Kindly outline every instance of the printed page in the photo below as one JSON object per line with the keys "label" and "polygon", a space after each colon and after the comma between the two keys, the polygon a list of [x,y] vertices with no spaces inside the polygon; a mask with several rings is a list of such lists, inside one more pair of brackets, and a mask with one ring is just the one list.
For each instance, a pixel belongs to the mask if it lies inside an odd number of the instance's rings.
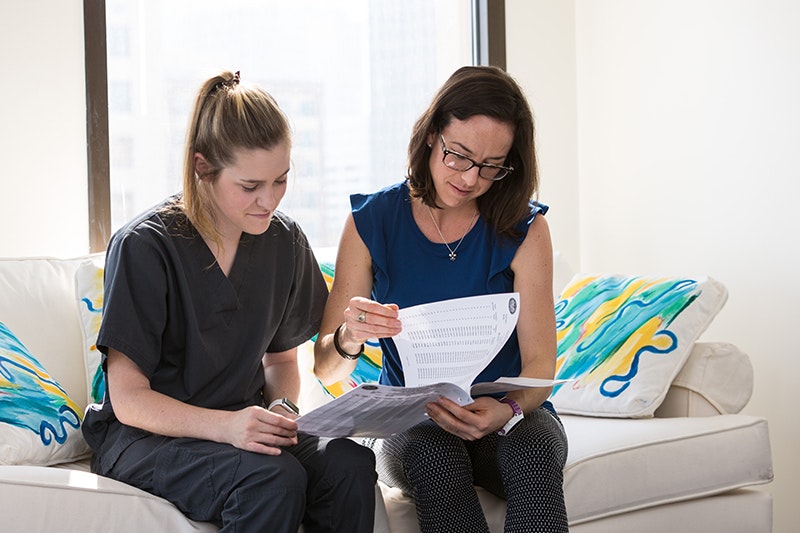
{"label": "printed page", "polygon": [[[425,405],[440,398],[445,397],[463,406],[473,401],[468,393],[452,383],[440,383],[413,388],[363,383],[332,401],[317,408],[297,419],[300,432],[323,437],[367,437],[384,438],[405,430],[427,419]],[[471,388],[474,396],[478,389],[486,389],[482,392],[499,392],[530,387],[547,387],[557,383],[552,380],[529,378],[501,378],[493,382],[476,384]]]}
{"label": "printed page", "polygon": [[361,384],[336,399],[313,410],[297,419],[298,431],[322,437],[371,437],[384,438],[409,428],[427,419],[425,405],[443,396],[449,398],[462,406],[473,402],[468,393],[449,383],[442,383],[419,388],[395,387],[376,384]]}
{"label": "printed page", "polygon": [[393,338],[399,352],[405,377],[406,386],[415,387],[444,382],[454,383],[464,390],[469,390],[471,383],[489,363],[509,338],[516,325],[519,307],[519,293],[502,293],[455,299],[414,306],[400,310],[399,317],[403,324],[403,331]]}
{"label": "printed page", "polygon": [[559,384],[575,381],[574,379],[562,379],[554,380],[538,378],[518,377],[502,377],[492,382],[488,382],[476,383],[471,387],[470,392],[473,397],[484,395],[499,393],[528,388],[549,387]]}

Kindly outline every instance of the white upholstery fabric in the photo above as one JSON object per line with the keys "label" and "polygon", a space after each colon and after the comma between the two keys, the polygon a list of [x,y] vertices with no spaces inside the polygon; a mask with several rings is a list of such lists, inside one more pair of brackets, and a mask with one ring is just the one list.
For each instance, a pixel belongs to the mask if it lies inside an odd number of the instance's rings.
{"label": "white upholstery fabric", "polygon": [[715,494],[741,487],[770,482],[773,477],[767,420],[743,415],[725,415],[699,418],[641,419],[633,420],[596,418],[564,415],[562,419],[569,438],[569,455],[565,472],[564,485],[568,514],[573,524],[647,507]]}
{"label": "white upholstery fabric", "polygon": [[736,346],[728,343],[716,342],[697,342],[683,367],[673,381],[667,396],[654,414],[658,417],[698,416],[708,416],[720,414],[734,414],[740,412],[747,404],[752,394],[754,377],[753,370],[749,357]]}
{"label": "white upholstery fabric", "polygon": [[0,513],[2,513],[4,530],[21,533],[28,532],[65,531],[64,524],[69,524],[69,531],[126,531],[213,532],[218,530],[213,525],[194,522],[189,520],[167,501],[125,484],[80,470],[31,466],[0,466]]}
{"label": "white upholstery fabric", "polygon": [[570,533],[753,533],[772,533],[772,496],[768,493],[757,490],[741,489],[718,495],[658,506],[570,526]]}

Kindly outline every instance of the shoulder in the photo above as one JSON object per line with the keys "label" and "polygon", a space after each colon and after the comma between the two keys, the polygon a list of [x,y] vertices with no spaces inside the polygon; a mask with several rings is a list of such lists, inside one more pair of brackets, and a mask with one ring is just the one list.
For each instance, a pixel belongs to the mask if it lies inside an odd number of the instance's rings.
{"label": "shoulder", "polygon": [[519,247],[516,252],[511,264],[512,270],[518,274],[530,271],[531,267],[535,265],[544,266],[552,263],[552,248],[551,237],[548,222],[544,216],[538,216],[534,215],[531,219],[526,233]]}
{"label": "shoulder", "polygon": [[133,218],[116,231],[109,241],[106,253],[107,265],[112,265],[119,261],[135,264],[150,263],[151,259],[162,263],[164,258],[175,245],[174,241],[178,239],[188,242],[199,237],[194,227],[175,202],[173,197],[149,209]]}
{"label": "shoulder", "polygon": [[[522,227],[530,227],[537,218],[544,218],[544,216],[549,210],[549,206],[534,200],[530,200],[528,205],[529,209],[526,215],[519,225]],[[522,230],[527,232],[527,229]]]}
{"label": "shoulder", "polygon": [[115,232],[111,239],[109,247],[116,243],[137,243],[154,242],[168,235],[170,228],[177,228],[181,226],[188,227],[188,221],[179,208],[167,201],[151,208],[141,213],[127,222]]}
{"label": "shoulder", "polygon": [[405,182],[399,182],[369,194],[357,193],[350,196],[351,205],[353,212],[372,207],[384,207],[391,204],[395,204],[408,197],[408,189]]}

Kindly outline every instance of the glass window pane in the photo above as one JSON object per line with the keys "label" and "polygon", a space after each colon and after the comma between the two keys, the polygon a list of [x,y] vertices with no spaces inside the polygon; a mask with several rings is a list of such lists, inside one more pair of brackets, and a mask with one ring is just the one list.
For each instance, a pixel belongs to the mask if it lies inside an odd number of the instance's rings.
{"label": "glass window pane", "polygon": [[336,246],[349,206],[348,195],[353,192],[369,192],[403,179],[410,130],[439,85],[458,67],[471,63],[471,4],[470,0],[305,0],[299,3],[282,0],[169,0],[107,0],[108,43],[115,43],[108,59],[110,110],[112,221],[113,229],[180,188],[183,143],[188,114],[196,91],[204,79],[222,70],[240,71],[243,80],[259,84],[275,97],[293,125],[293,169],[289,190],[280,208],[299,221],[315,247]]}

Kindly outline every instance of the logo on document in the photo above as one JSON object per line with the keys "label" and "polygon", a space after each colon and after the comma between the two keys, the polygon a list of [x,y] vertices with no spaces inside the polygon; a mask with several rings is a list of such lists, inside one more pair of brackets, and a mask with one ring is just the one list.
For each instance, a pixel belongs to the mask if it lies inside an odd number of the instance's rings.
{"label": "logo on document", "polygon": [[511,298],[509,299],[508,304],[508,309],[510,313],[510,314],[514,315],[517,309],[517,302],[516,298]]}

